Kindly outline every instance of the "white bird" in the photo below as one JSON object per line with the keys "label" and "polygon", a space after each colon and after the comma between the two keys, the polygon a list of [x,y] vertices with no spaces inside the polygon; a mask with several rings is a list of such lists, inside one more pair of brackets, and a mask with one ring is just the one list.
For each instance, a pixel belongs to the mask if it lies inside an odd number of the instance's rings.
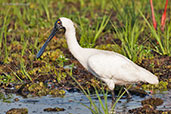
{"label": "white bird", "polygon": [[[130,84],[142,81],[143,82],[147,82],[151,84],[158,84],[159,82],[158,78],[150,72],[147,70],[139,66],[124,56],[115,52],[96,49],[90,48],[82,48],[77,41],[76,37],[76,33],[75,29],[74,24],[70,19],[64,17],[60,17],[55,23],[53,30],[50,35],[49,37],[37,55],[38,59],[43,53],[49,41],[53,38],[56,33],[62,29],[64,30],[64,32],[66,39],[68,47],[73,56],[82,64],[85,69],[86,69],[98,78],[105,82],[111,91],[113,91],[115,87],[115,84],[120,85]],[[114,97],[113,95],[112,98]]]}

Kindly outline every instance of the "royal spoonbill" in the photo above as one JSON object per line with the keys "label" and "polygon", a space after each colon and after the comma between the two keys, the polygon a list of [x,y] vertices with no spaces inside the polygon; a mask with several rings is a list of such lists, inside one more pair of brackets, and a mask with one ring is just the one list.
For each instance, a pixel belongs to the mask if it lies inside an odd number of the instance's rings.
{"label": "royal spoonbill", "polygon": [[36,58],[39,58],[43,53],[47,45],[57,32],[60,32],[62,28],[68,45],[69,50],[72,54],[83,66],[86,69],[90,72],[95,76],[105,82],[109,88],[112,92],[112,98],[114,99],[114,93],[115,84],[122,85],[134,83],[142,81],[143,82],[147,82],[151,84],[158,84],[158,82],[159,82],[157,77],[147,70],[139,66],[130,60],[126,57],[118,53],[116,53],[112,51],[108,51],[90,48],[82,48],[77,41],[76,37],[76,33],[75,29],[74,24],[70,19],[63,17],[61,17],[55,22],[54,27],[49,37],[38,53]]}

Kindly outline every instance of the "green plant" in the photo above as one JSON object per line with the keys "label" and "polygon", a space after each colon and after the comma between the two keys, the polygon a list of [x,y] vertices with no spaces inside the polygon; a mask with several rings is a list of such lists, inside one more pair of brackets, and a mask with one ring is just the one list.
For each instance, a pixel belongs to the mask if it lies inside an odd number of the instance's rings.
{"label": "green plant", "polygon": [[118,20],[119,20],[123,23],[123,27],[118,27],[115,22],[112,22],[112,25],[116,33],[114,33],[114,38],[118,38],[120,39],[122,43],[121,48],[122,46],[122,54],[126,56],[134,62],[138,60],[138,58],[143,58],[141,57],[143,52],[143,50],[146,48],[143,45],[143,43],[140,44],[139,39],[142,32],[144,32],[144,27],[140,22],[138,19],[139,15],[139,13],[137,13],[135,5],[135,1],[125,1],[124,4],[125,4],[123,8],[122,6],[123,6],[122,2],[118,2],[123,0],[115,1],[112,0],[113,10],[117,12],[117,14]]}
{"label": "green plant", "polygon": [[60,69],[56,70],[58,69],[54,69],[54,73],[56,74],[56,78],[59,84],[60,83],[62,79],[63,81],[67,75],[66,72],[62,72]]}
{"label": "green plant", "polygon": [[0,101],[8,103],[11,103],[11,99],[13,98],[12,94],[7,94],[7,95],[1,92],[0,93]]}
{"label": "green plant", "polygon": [[48,21],[50,21],[50,15],[48,7],[48,1],[46,0],[41,0],[43,1],[39,1],[39,2],[43,8],[41,11],[45,11]]}
{"label": "green plant", "polygon": [[[86,104],[81,104],[86,107],[94,114],[108,114],[109,113],[107,101],[108,91],[105,92],[103,85],[101,90],[102,92],[98,93],[100,92],[95,88],[97,87],[93,86],[95,90],[95,92],[100,104],[100,107],[95,103],[91,97],[91,95],[89,90],[87,87],[87,91],[86,89],[88,95],[88,99],[90,102],[90,106],[84,105]],[[101,97],[100,96],[101,93],[103,94],[104,100],[104,104]],[[102,109],[103,110],[100,109],[101,107]]]}
{"label": "green plant", "polygon": [[4,83],[8,83],[13,82],[12,78],[13,78],[11,75],[4,73],[4,75],[0,75],[0,81]]}
{"label": "green plant", "polygon": [[131,26],[132,28],[136,22],[139,15],[136,11],[135,2],[134,0],[129,1],[125,1],[123,2],[122,0],[118,0],[116,1],[112,0],[111,3],[112,1],[113,10],[117,12],[118,21],[119,19],[125,26],[127,23],[129,18]]}
{"label": "green plant", "polygon": [[[169,26],[168,25],[168,29],[164,32],[164,34],[159,30],[160,31],[156,31],[154,28],[148,21],[140,10],[139,11],[140,13],[143,18],[147,24],[153,36],[157,41],[159,45],[154,45],[155,49],[153,50],[155,51],[161,55],[171,55],[171,46],[170,35],[171,27]],[[170,22],[169,24],[170,26],[171,25]]]}
{"label": "green plant", "polygon": [[64,67],[64,63],[70,60],[64,57],[66,56],[62,56],[62,55],[57,58],[59,59],[56,59],[57,62],[60,67]]}
{"label": "green plant", "polygon": [[10,10],[10,7],[6,12],[5,16],[3,20],[2,26],[0,34],[0,49],[2,46],[2,44],[4,48],[1,50],[0,55],[0,57],[4,50],[5,53],[4,54],[5,56],[3,61],[5,62],[3,63],[7,63],[8,61],[8,55],[7,40],[8,31],[7,26],[9,25],[10,21],[9,15],[8,14]]}
{"label": "green plant", "polygon": [[28,72],[27,73],[26,67],[24,63],[24,60],[22,58],[20,61],[21,73],[27,78],[31,81],[33,81],[31,77]]}
{"label": "green plant", "polygon": [[112,25],[114,28],[116,32],[116,34],[114,34],[114,38],[115,37],[119,38],[122,42],[122,53],[130,59],[134,61],[134,62],[137,61],[138,58],[142,58],[140,57],[139,57],[143,51],[144,47],[142,44],[138,44],[138,38],[139,38],[141,33],[144,31],[144,27],[138,27],[140,26],[138,22],[135,22],[133,26],[131,26],[132,21],[127,18],[126,24],[125,27],[123,27],[120,31],[113,23]]}
{"label": "green plant", "polygon": [[84,23],[79,17],[80,26],[81,32],[80,30],[81,36],[80,41],[80,45],[84,47],[91,48],[89,47],[94,47],[95,45],[96,40],[99,38],[107,24],[109,22],[110,16],[109,17],[105,15],[104,15],[102,19],[102,21],[98,21],[95,27],[95,30],[94,30],[88,26],[86,25],[90,25],[89,21],[88,24]]}

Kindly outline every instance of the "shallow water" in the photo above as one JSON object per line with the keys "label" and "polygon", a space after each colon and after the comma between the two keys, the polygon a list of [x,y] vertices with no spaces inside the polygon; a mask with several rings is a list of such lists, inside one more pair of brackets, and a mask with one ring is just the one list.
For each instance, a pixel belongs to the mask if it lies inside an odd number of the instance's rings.
{"label": "shallow water", "polygon": [[[79,103],[82,103],[88,105],[89,105],[89,102],[87,98],[82,93],[74,92],[66,92],[66,94],[63,98],[59,97],[54,97],[48,96],[29,98],[23,98],[20,96],[15,95],[17,94],[11,94],[12,96],[12,98],[8,99],[12,102],[10,103],[2,102],[2,100],[0,100],[0,114],[5,114],[9,109],[14,108],[28,108],[29,114],[71,114],[91,114],[90,110],[81,104]],[[141,101],[147,98],[150,98],[150,96],[145,96],[147,97],[142,98],[138,96],[132,96],[132,99],[129,100],[125,99],[121,99],[119,103],[117,103],[116,110],[117,113],[121,113],[126,112],[125,113],[130,109],[136,108],[141,106]],[[161,106],[159,106],[156,108],[159,109],[166,110],[171,109],[171,90],[168,91],[165,91],[156,93],[154,96],[154,97],[158,97],[165,101],[164,102]],[[65,110],[66,111],[54,112],[46,112],[42,110],[45,108],[53,108],[55,107],[64,108]],[[111,104],[111,99],[108,99],[108,105],[110,108]],[[99,101],[94,97],[95,102],[98,104]],[[14,101],[15,98],[19,98],[19,100],[18,102]]]}

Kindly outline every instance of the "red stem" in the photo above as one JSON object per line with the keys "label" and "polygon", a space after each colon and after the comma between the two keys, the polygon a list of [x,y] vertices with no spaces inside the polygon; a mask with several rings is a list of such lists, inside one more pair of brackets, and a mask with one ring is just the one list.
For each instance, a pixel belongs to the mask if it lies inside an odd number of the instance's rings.
{"label": "red stem", "polygon": [[168,0],[166,0],[164,12],[162,16],[161,23],[161,30],[164,31],[165,23],[166,17],[166,13],[168,2]]}
{"label": "red stem", "polygon": [[152,13],[152,19],[154,28],[157,29],[157,23],[155,19],[154,12],[153,4],[152,0],[150,0],[150,4]]}

